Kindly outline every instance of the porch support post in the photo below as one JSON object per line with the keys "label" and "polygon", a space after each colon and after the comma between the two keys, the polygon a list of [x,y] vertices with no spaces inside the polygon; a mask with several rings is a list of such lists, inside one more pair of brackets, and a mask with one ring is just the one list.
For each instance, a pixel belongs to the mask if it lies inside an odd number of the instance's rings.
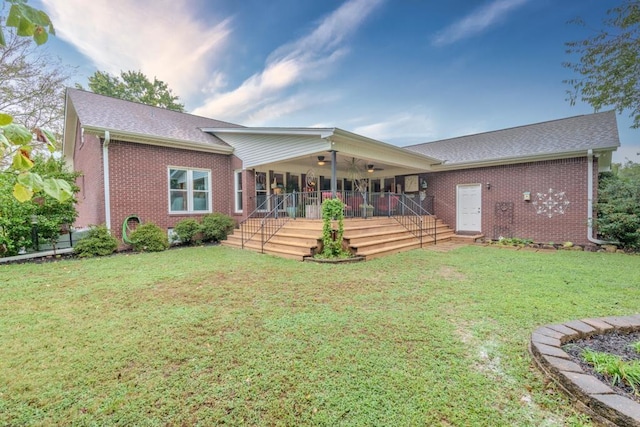
{"label": "porch support post", "polygon": [[332,197],[335,198],[337,197],[337,167],[336,165],[337,155],[335,150],[331,150],[333,151],[330,151],[331,155],[331,187]]}

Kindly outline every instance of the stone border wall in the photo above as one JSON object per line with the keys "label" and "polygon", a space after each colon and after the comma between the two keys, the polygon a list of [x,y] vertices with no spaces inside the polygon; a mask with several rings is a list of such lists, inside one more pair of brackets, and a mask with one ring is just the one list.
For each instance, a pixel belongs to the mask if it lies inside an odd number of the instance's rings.
{"label": "stone border wall", "polygon": [[633,426],[640,427],[640,404],[633,400],[615,393],[610,387],[593,376],[584,372],[580,366],[572,361],[570,356],[562,349],[562,345],[569,342],[615,331],[626,333],[640,331],[640,314],[634,316],[594,318],[570,321],[565,323],[548,325],[538,328],[532,333],[529,348],[534,361],[540,370],[560,386],[580,409],[593,417],[595,421],[605,426]]}

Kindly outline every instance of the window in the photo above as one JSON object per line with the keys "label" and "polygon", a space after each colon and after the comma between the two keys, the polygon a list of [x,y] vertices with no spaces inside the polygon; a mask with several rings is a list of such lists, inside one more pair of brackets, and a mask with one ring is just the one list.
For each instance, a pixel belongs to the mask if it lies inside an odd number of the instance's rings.
{"label": "window", "polygon": [[169,209],[170,213],[184,212],[191,213],[210,212],[211,199],[210,184],[210,171],[206,170],[185,169],[169,168]]}
{"label": "window", "polygon": [[234,181],[235,185],[234,189],[235,193],[235,212],[243,212],[243,205],[242,196],[243,192],[242,183],[242,171],[234,171]]}

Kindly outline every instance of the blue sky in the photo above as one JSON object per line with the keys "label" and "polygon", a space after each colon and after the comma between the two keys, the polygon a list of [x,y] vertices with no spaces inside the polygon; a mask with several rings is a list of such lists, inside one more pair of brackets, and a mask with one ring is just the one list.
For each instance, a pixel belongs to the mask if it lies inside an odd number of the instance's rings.
{"label": "blue sky", "polygon": [[[191,113],[251,126],[337,127],[401,146],[546,121],[593,112],[584,102],[572,107],[566,99],[567,85],[561,81],[575,76],[561,64],[568,59],[564,42],[583,39],[600,26],[606,10],[620,2],[596,0],[267,0],[31,0],[31,4],[44,8],[53,20],[58,35],[49,44],[49,49],[69,64],[78,67],[77,81],[86,86],[86,78],[97,70],[118,74],[122,70],[138,70],[168,83]],[[640,160],[640,130],[629,129],[631,121],[625,112],[617,117],[622,145],[613,161]],[[567,22],[579,16],[588,23],[587,29]]]}

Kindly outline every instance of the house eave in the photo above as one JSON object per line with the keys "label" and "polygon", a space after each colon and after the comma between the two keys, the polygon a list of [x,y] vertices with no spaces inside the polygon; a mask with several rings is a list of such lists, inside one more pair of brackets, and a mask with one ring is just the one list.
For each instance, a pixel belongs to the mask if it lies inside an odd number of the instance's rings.
{"label": "house eave", "polygon": [[[224,140],[224,135],[267,135],[300,136],[313,137],[315,143],[306,150],[300,150],[296,152],[297,156],[303,156],[316,154],[329,151],[335,151],[343,155],[392,164],[404,167],[410,170],[428,170],[430,165],[441,160],[423,154],[410,151],[400,147],[337,128],[244,128],[201,128],[202,131],[214,134]],[[285,161],[289,159],[287,152],[278,157],[271,161]],[[257,167],[263,164],[246,161],[245,167]]]}
{"label": "house eave", "polygon": [[82,126],[84,131],[99,136],[104,137],[105,131],[109,132],[112,140],[119,140],[157,146],[190,150],[218,154],[223,154],[230,155],[234,151],[233,147],[217,146],[192,142],[179,139],[162,137],[130,132],[125,132],[121,130],[89,126]]}
{"label": "house eave", "polygon": [[334,128],[288,128],[246,127],[240,127],[238,128],[199,128],[204,132],[218,134],[218,133],[235,134],[266,135],[280,135],[303,136],[316,136],[323,139],[330,137],[335,133],[336,129]]}
{"label": "house eave", "polygon": [[[548,153],[530,156],[512,157],[479,161],[464,162],[447,164],[446,160],[441,163],[431,165],[433,171],[446,171],[466,169],[497,166],[522,163],[528,163],[552,160],[582,157],[587,157],[587,150],[582,149],[558,153]],[[594,150],[595,153],[600,152],[611,152],[616,150],[618,146],[602,147]]]}

